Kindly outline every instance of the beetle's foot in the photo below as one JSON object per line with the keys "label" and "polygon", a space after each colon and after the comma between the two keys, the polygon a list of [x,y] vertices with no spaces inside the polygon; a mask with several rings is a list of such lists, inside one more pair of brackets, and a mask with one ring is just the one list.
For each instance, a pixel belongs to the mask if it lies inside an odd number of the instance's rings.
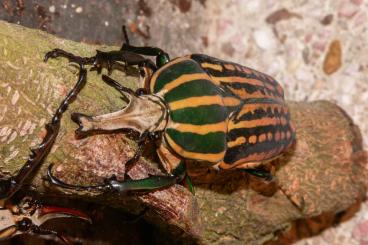
{"label": "beetle's foot", "polygon": [[61,49],[54,49],[51,51],[47,52],[44,58],[44,62],[46,62],[51,58],[63,57],[68,59],[69,61],[69,62],[78,64],[81,68],[82,67],[87,64],[92,64],[95,62],[96,58],[97,57],[83,57],[77,56],[71,53],[65,51]]}

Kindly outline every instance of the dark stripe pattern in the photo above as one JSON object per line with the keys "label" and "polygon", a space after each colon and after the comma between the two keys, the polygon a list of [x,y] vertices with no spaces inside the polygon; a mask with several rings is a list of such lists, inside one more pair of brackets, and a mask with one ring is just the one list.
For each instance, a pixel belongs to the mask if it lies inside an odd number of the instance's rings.
{"label": "dark stripe pattern", "polygon": [[[261,162],[276,157],[291,145],[295,138],[295,133],[290,121],[290,115],[284,101],[284,94],[280,85],[271,77],[250,68],[233,63],[224,61],[204,55],[194,54],[187,58],[181,58],[163,67],[151,82],[153,86],[153,92],[162,96],[169,107],[169,123],[165,132],[166,139],[171,142],[170,147],[177,153],[183,157],[216,163],[221,161],[230,166],[235,166],[250,162]],[[222,99],[226,97],[236,98],[242,102],[237,103],[227,100],[226,107]]]}
{"label": "dark stripe pattern", "polygon": [[171,111],[170,115],[173,122],[190,124],[197,125],[202,125],[218,123],[218,122],[225,121],[228,116],[225,109],[223,105],[202,105],[204,106],[189,107],[177,110]]}
{"label": "dark stripe pattern", "polygon": [[[228,112],[225,106],[210,98],[217,97],[221,98],[221,89],[212,82],[197,62],[190,59],[185,59],[172,65],[166,66],[160,73],[154,81],[154,92],[159,93],[164,89],[163,97],[169,108],[170,122],[166,128],[165,135],[172,139],[176,145],[170,145],[173,150],[184,157],[200,160],[216,162],[223,159],[226,149],[226,121],[228,117]],[[217,124],[223,122],[223,127],[217,127],[217,131],[205,133],[200,131],[207,125]],[[170,106],[176,102],[184,102],[185,108],[174,109]],[[184,131],[180,131],[180,127],[184,124],[189,127],[190,132]],[[206,154],[217,154],[220,156],[211,160]],[[194,79],[199,75],[209,79]],[[186,75],[186,80],[182,80],[182,75]],[[167,84],[171,89],[167,89]],[[179,84],[177,80],[181,80]]]}
{"label": "dark stripe pattern", "polygon": [[[204,68],[204,70],[212,76],[217,78],[226,77],[239,77],[249,79],[255,79],[263,82],[266,86],[252,86],[245,83],[241,83],[237,82],[231,83],[222,82],[221,85],[225,88],[232,88],[236,90],[240,90],[244,89],[248,93],[254,93],[256,90],[264,94],[268,93],[269,94],[279,98],[284,99],[284,94],[280,86],[276,80],[269,76],[265,74],[248,67],[243,66],[232,62],[225,61],[205,55],[201,54],[192,54],[191,57],[194,60],[200,63],[210,63],[215,64],[220,66],[224,69],[221,71],[209,68]],[[226,69],[225,64],[233,66],[235,70]],[[274,87],[274,90],[271,90],[267,87]]]}
{"label": "dark stripe pattern", "polygon": [[214,85],[211,81],[202,79],[200,80],[195,80],[189,81],[186,83],[182,84],[175,88],[171,90],[164,95],[165,101],[170,102],[171,102],[188,98],[193,97],[205,96],[210,95],[218,95],[219,91],[218,87]]}
{"label": "dark stripe pattern", "polygon": [[[236,125],[240,123],[245,124],[248,122],[250,123],[254,120],[266,120],[280,119],[278,124],[274,125],[255,126],[250,128],[231,128],[227,134],[227,142],[233,142],[240,137],[244,137],[245,141],[240,144],[236,144],[228,148],[224,160],[225,163],[230,164],[237,162],[242,159],[246,162],[260,161],[273,158],[286,149],[295,139],[295,133],[290,124],[290,115],[285,105],[279,106],[271,106],[265,103],[264,105],[260,104],[260,106],[256,107],[252,110],[245,113],[238,113],[233,119]],[[286,121],[283,125],[281,121],[282,117]],[[267,159],[259,159],[264,157]],[[245,107],[250,105],[244,105]]]}
{"label": "dark stripe pattern", "polygon": [[[228,108],[231,112],[231,123],[237,128],[229,128],[227,135],[228,146],[224,160],[225,163],[230,165],[236,163],[239,165],[243,162],[261,162],[268,159],[274,158],[287,148],[295,139],[295,133],[294,129],[291,125],[288,109],[284,103],[284,94],[280,85],[271,77],[255,70],[238,64],[221,60],[201,54],[194,54],[190,57],[201,64],[206,64],[203,68],[211,77],[220,82],[220,87],[229,95],[235,96],[242,99],[242,107]],[[252,124],[263,121],[263,125],[249,127],[247,123]],[[231,77],[241,78],[245,81],[231,81]],[[255,85],[252,81],[247,79],[258,80],[260,84]],[[212,66],[207,64],[213,64],[218,66]],[[280,123],[274,124],[275,120]],[[242,125],[245,127],[240,127],[236,125]],[[251,107],[252,109],[246,110]]]}
{"label": "dark stripe pattern", "polygon": [[169,83],[183,75],[188,74],[198,73],[202,73],[203,71],[199,65],[191,60],[185,60],[180,62],[164,68],[164,69],[157,78],[154,82],[155,82],[153,93],[158,93],[163,87],[165,85]]}
{"label": "dark stripe pattern", "polygon": [[209,133],[205,135],[199,135],[194,133],[188,132],[183,133],[173,129],[168,128],[166,133],[180,146],[185,150],[189,152],[212,153],[216,153],[224,151],[226,146],[224,139],[226,137],[224,132],[215,132]]}

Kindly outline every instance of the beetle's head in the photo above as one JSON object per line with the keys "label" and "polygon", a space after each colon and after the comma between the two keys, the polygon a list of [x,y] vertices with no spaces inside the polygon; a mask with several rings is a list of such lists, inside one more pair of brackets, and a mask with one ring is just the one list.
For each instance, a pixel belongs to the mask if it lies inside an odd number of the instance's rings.
{"label": "beetle's head", "polygon": [[129,100],[128,104],[122,110],[107,114],[96,116],[88,116],[78,113],[72,113],[72,120],[79,124],[79,127],[76,133],[86,133],[90,131],[99,130],[133,129],[141,134],[146,131],[150,132],[161,131],[166,127],[167,109],[162,99],[157,96],[152,94],[136,96],[129,93],[124,93]]}

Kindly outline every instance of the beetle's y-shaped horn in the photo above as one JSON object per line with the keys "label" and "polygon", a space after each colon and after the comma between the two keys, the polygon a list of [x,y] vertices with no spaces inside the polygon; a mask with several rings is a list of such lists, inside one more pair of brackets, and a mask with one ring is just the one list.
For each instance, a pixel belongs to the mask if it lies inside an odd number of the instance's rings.
{"label": "beetle's y-shaped horn", "polygon": [[115,112],[97,116],[89,116],[79,113],[72,113],[72,120],[79,124],[79,128],[77,129],[77,133],[85,133],[96,130],[113,130],[129,128],[141,133],[148,131],[149,132],[159,131],[164,129],[166,125],[167,110],[165,105],[161,98],[153,94],[137,96],[129,89],[117,84],[111,84],[114,80],[105,76],[103,79],[108,83],[118,89],[129,101],[127,106],[121,110]]}

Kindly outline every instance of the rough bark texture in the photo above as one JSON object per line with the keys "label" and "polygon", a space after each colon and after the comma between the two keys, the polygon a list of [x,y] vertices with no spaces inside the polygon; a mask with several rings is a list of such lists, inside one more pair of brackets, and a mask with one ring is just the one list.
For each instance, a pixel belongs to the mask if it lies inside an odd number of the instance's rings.
{"label": "rough bark texture", "polygon": [[[272,240],[281,234],[290,240],[296,239],[300,235],[293,235],[293,228],[286,236],[284,231],[288,230],[295,221],[313,217],[334,217],[350,207],[364,197],[368,180],[366,155],[363,151],[359,131],[344,112],[334,104],[324,101],[308,103],[304,102],[290,102],[289,105],[297,131],[297,144],[288,154],[270,164],[277,178],[277,183],[265,184],[257,179],[235,171],[216,173],[197,163],[189,163],[189,170],[196,188],[195,198],[184,187],[177,185],[167,189],[148,193],[121,195],[112,193],[100,195],[88,192],[79,193],[48,187],[41,179],[49,162],[54,162],[56,175],[67,182],[77,184],[101,183],[103,179],[114,174],[121,179],[124,175],[125,169],[123,163],[133,155],[136,145],[122,133],[106,134],[99,134],[76,140],[74,132],[77,126],[70,121],[70,112],[76,111],[88,114],[99,114],[118,110],[123,104],[118,93],[102,82],[95,72],[89,72],[87,85],[76,101],[65,115],[59,137],[48,158],[30,182],[37,192],[45,194],[65,193],[63,197],[78,198],[138,213],[148,205],[149,209],[144,218],[179,238],[184,236],[192,241],[207,244],[214,243],[218,244],[231,243],[236,244],[253,243],[257,244]],[[95,48],[112,49],[108,47],[98,47],[59,39],[39,31],[31,30],[0,21],[0,169],[3,175],[9,176],[22,166],[29,153],[28,146],[35,146],[45,133],[43,127],[59,103],[76,81],[76,69],[69,65],[65,59],[52,60],[43,64],[43,54],[56,47],[64,49],[82,56],[91,56],[95,54]],[[146,154],[146,158],[141,158],[128,174],[134,179],[163,172],[151,159],[150,154]],[[119,72],[114,72],[112,76],[127,86],[135,87],[137,76],[127,76]],[[337,220],[332,218],[327,222],[322,222],[301,235],[313,235]]]}

